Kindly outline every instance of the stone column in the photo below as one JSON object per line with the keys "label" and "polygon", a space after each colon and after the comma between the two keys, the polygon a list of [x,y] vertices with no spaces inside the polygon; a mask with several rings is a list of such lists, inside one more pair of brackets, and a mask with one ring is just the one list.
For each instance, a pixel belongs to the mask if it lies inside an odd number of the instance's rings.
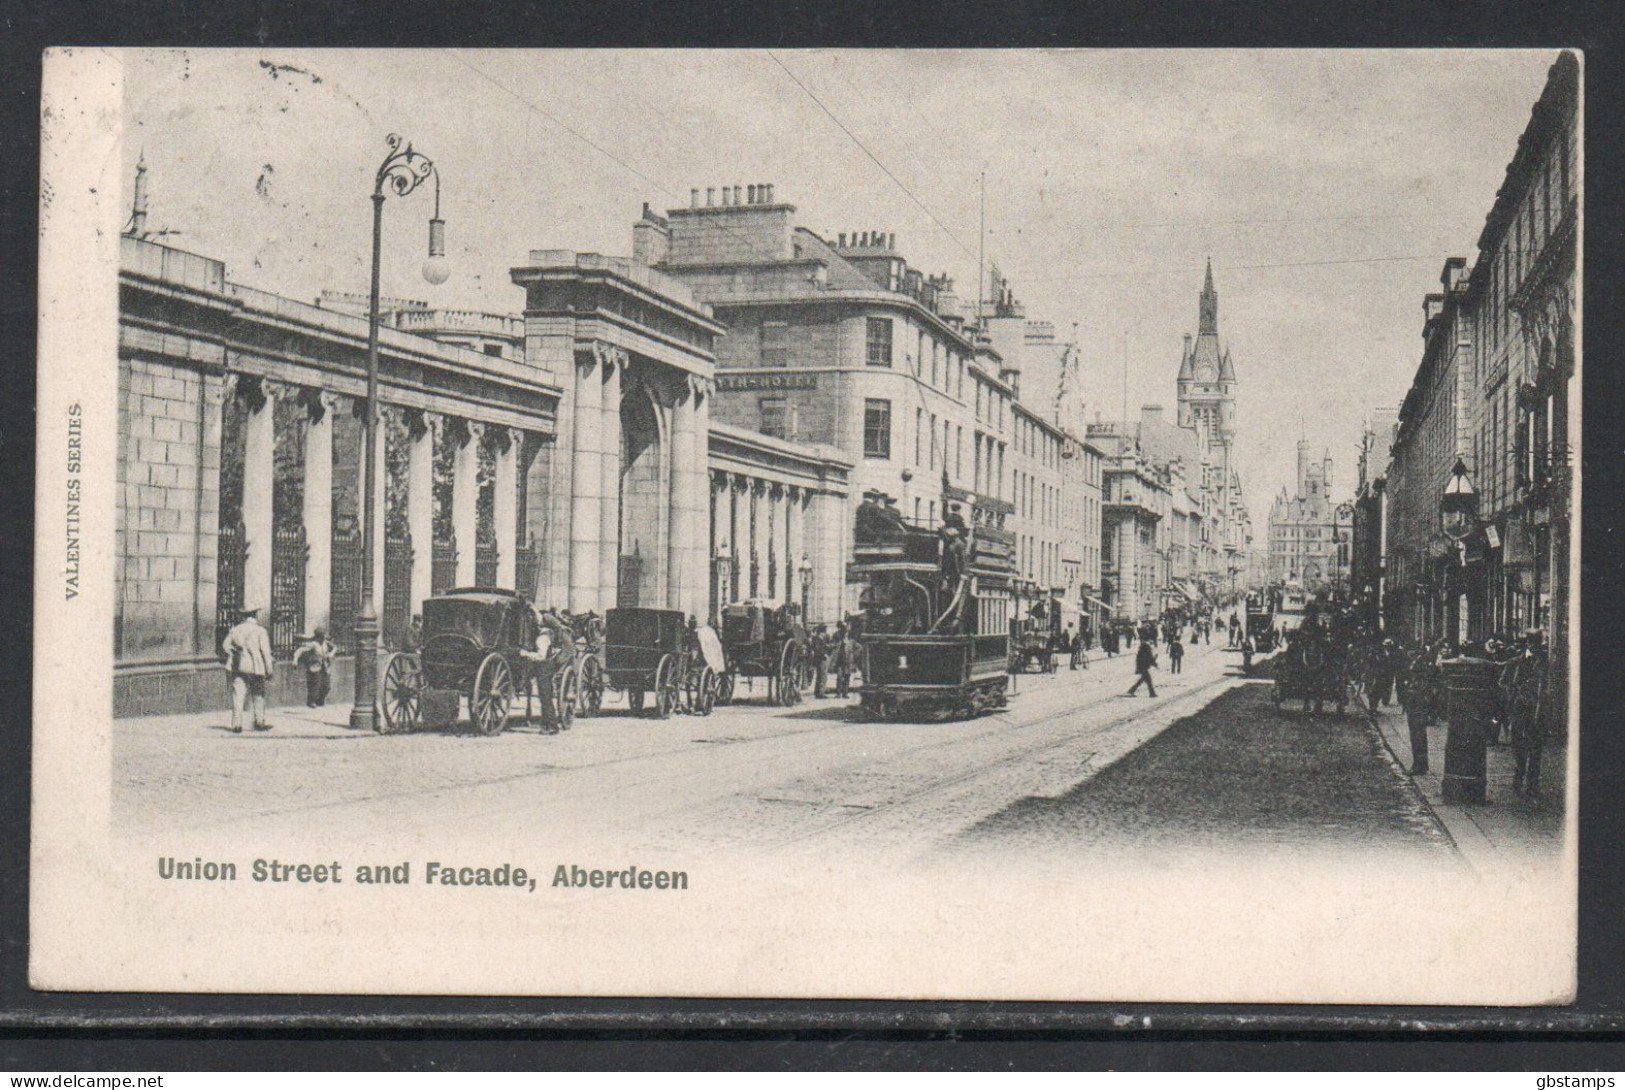
{"label": "stone column", "polygon": [[[388,440],[392,428],[402,412],[401,408],[379,404],[377,424],[377,484],[374,510],[371,516],[374,520],[372,572],[372,589],[373,599],[381,624],[384,613],[385,560],[388,533],[387,504],[389,474],[388,469]],[[361,503],[365,502],[365,479],[358,494]],[[364,478],[364,454],[362,472]]]}
{"label": "stone column", "polygon": [[725,553],[731,555],[731,523],[729,507],[731,485],[725,472],[711,473],[709,483],[711,531],[710,535],[711,553],[709,560],[710,580],[719,607],[728,604],[729,589],[726,579],[726,573],[717,557]]}
{"label": "stone column", "polygon": [[706,439],[700,428],[700,387],[689,379],[671,409],[671,517],[667,553],[667,608],[679,609],[697,616],[704,612],[704,588],[696,568],[701,534],[700,506],[704,496],[704,478],[696,474]]}
{"label": "stone column", "polygon": [[437,437],[442,433],[445,421],[439,414],[423,413],[412,421],[408,476],[408,531],[412,542],[413,558],[410,596],[412,614],[421,613],[423,602],[432,595],[434,540],[433,516],[434,510],[434,450]]}
{"label": "stone column", "polygon": [[732,581],[729,588],[731,599],[741,600],[748,596],[750,555],[749,548],[749,497],[747,480],[736,474],[728,474],[727,479],[727,494],[730,550],[732,555]]}
{"label": "stone column", "polygon": [[465,435],[454,456],[453,473],[452,521],[457,550],[455,586],[470,586],[475,583],[476,555],[478,541],[477,520],[478,472],[479,447],[484,433],[484,425],[476,422],[467,422]]}
{"label": "stone column", "polygon": [[621,464],[621,385],[629,354],[615,346],[595,342],[594,351],[601,376],[601,426],[597,436],[601,460],[599,526],[600,549],[597,582],[600,601],[605,609],[616,605],[618,594],[620,539]]}
{"label": "stone column", "polygon": [[694,436],[688,496],[695,528],[690,547],[688,569],[690,573],[689,612],[703,618],[708,605],[711,566],[709,536],[706,531],[709,461],[709,409],[713,386],[709,379],[692,378],[691,428]]}
{"label": "stone column", "polygon": [[338,411],[338,399],[330,392],[307,391],[305,398],[307,413],[305,436],[305,472],[303,506],[303,521],[308,549],[308,560],[305,581],[305,620],[307,630],[317,625],[329,626],[331,618],[332,520],[333,481],[332,476],[332,441],[334,413]]}
{"label": "stone column", "polygon": [[242,514],[247,550],[244,566],[244,606],[261,608],[261,621],[268,626],[272,580],[274,461],[274,399],[270,382],[262,382],[259,386],[258,406],[246,415],[244,448]]}
{"label": "stone column", "polygon": [[501,432],[501,442],[497,454],[494,473],[493,524],[498,551],[497,582],[500,587],[515,588],[517,572],[517,469],[523,441],[523,431],[505,427]]}
{"label": "stone column", "polygon": [[[786,599],[803,605],[801,561],[806,553],[804,537],[803,512],[804,492],[799,488],[790,488],[788,492],[787,529],[789,557],[793,573],[790,590]],[[809,593],[804,604],[810,609],[811,599]]]}
{"label": "stone column", "polygon": [[751,505],[751,554],[757,577],[751,596],[765,598],[767,594],[768,566],[768,544],[770,495],[767,481],[753,480],[750,487]]}
{"label": "stone column", "polygon": [[595,353],[576,354],[574,423],[571,429],[571,490],[569,607],[572,612],[602,611],[603,603],[599,593],[601,576],[600,506],[602,467],[602,385]]}

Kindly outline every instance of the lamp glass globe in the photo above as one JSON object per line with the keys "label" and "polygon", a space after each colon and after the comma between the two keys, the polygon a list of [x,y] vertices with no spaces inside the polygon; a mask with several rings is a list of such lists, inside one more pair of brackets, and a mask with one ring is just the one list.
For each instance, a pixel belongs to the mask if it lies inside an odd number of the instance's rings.
{"label": "lamp glass globe", "polygon": [[422,269],[423,278],[431,285],[439,285],[445,283],[451,275],[451,268],[446,258],[442,256],[431,256],[425,260]]}

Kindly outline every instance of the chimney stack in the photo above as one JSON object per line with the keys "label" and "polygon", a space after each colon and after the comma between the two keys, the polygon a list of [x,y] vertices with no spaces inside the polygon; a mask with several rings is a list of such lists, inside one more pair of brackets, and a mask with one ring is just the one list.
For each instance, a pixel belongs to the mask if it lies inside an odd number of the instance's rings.
{"label": "chimney stack", "polygon": [[838,248],[844,249],[846,246],[846,235],[845,232],[838,234]]}
{"label": "chimney stack", "polygon": [[696,188],[691,188],[691,208],[695,208],[699,207],[699,190]]}
{"label": "chimney stack", "polygon": [[706,207],[712,207],[714,204],[715,189],[711,187],[707,187],[706,192]]}
{"label": "chimney stack", "polygon": [[135,181],[130,234],[139,239],[145,235],[147,216],[146,168],[143,151],[138,158]]}
{"label": "chimney stack", "polygon": [[737,207],[741,202],[741,187],[736,184],[733,188],[733,202]]}
{"label": "chimney stack", "polygon": [[887,248],[891,250],[895,251],[896,247],[895,238],[895,233],[888,234]]}
{"label": "chimney stack", "polygon": [[766,187],[767,192],[766,203],[774,203],[774,184],[770,183]]}
{"label": "chimney stack", "polygon": [[753,183],[747,187],[747,203],[754,205],[757,203],[757,188]]}

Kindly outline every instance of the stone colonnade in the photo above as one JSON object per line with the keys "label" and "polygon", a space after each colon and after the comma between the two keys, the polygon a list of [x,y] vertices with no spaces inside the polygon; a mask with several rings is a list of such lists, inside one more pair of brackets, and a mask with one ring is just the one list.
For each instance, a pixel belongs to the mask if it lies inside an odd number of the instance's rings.
{"label": "stone colonnade", "polygon": [[839,546],[823,540],[822,528],[832,520],[814,518],[814,505],[822,494],[813,489],[728,470],[710,471],[710,539],[712,543],[714,594],[717,607],[752,598],[779,604],[805,604],[812,620],[835,619],[840,599],[840,565],[827,563],[831,557],[841,559]]}
{"label": "stone colonnade", "polygon": [[[256,385],[260,396],[244,401],[241,518],[246,550],[243,563],[242,602],[268,609],[272,606],[275,472],[275,410],[278,402],[295,401],[303,411],[304,442],[302,519],[307,555],[303,583],[303,628],[330,624],[333,615],[334,459],[335,415],[358,411],[356,398],[281,382],[262,380]],[[385,404],[380,407],[372,590],[377,608],[384,609],[387,531],[388,435],[403,422],[408,439],[406,525],[414,553],[408,595],[413,613],[431,593],[433,576],[434,454],[436,443],[454,435],[458,443],[453,462],[452,529],[458,548],[455,583],[471,586],[475,581],[479,449],[489,425],[464,420],[454,433],[447,428],[457,419],[437,413]],[[494,443],[493,531],[497,547],[497,584],[514,585],[518,548],[518,485],[525,431],[504,427]],[[356,459],[355,495],[358,506],[365,502],[364,456]],[[229,378],[226,396],[231,398],[246,375]]]}

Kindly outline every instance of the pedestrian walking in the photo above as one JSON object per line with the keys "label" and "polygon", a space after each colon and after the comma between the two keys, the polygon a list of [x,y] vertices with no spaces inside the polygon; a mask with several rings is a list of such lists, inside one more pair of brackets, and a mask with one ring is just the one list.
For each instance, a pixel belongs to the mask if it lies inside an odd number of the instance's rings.
{"label": "pedestrian walking", "polygon": [[846,622],[837,623],[835,635],[834,660],[836,679],[836,694],[838,698],[845,699],[849,696],[853,659],[851,640]]}
{"label": "pedestrian walking", "polygon": [[1087,669],[1086,644],[1084,635],[1081,631],[1072,635],[1070,645],[1070,669],[1075,671],[1081,668]]}
{"label": "pedestrian walking", "polygon": [[1412,754],[1411,776],[1424,775],[1429,772],[1428,726],[1434,721],[1439,711],[1441,674],[1434,649],[1425,643],[1411,663],[1407,673],[1403,702],[1406,715]]}
{"label": "pedestrian walking", "polygon": [[1541,633],[1533,630],[1528,637],[1524,656],[1516,662],[1509,695],[1513,752],[1515,761],[1514,792],[1531,800],[1539,800],[1543,749],[1545,732],[1544,711],[1549,664]]}
{"label": "pedestrian walking", "polygon": [[325,629],[317,625],[310,639],[302,643],[295,652],[294,663],[304,672],[307,696],[306,707],[313,708],[323,706],[330,691],[330,668],[337,649],[326,637]]}
{"label": "pedestrian walking", "polygon": [[813,632],[810,638],[810,652],[813,670],[813,695],[816,700],[826,697],[827,676],[831,654],[830,640],[826,626],[820,625]]}
{"label": "pedestrian walking", "polygon": [[1142,683],[1146,686],[1149,696],[1153,698],[1157,695],[1149,672],[1157,666],[1157,657],[1150,641],[1142,639],[1137,652],[1135,667],[1137,678],[1126,695],[1133,697]]}
{"label": "pedestrian walking", "polygon": [[260,732],[271,729],[266,717],[266,689],[273,675],[273,654],[268,634],[259,621],[259,607],[255,605],[241,610],[241,621],[230,630],[222,642],[221,650],[229,673],[232,707],[231,732],[241,733],[245,716],[251,718],[253,729]]}
{"label": "pedestrian walking", "polygon": [[1184,655],[1184,646],[1176,631],[1167,645],[1170,658],[1170,674],[1176,674],[1182,673],[1182,663]]}

